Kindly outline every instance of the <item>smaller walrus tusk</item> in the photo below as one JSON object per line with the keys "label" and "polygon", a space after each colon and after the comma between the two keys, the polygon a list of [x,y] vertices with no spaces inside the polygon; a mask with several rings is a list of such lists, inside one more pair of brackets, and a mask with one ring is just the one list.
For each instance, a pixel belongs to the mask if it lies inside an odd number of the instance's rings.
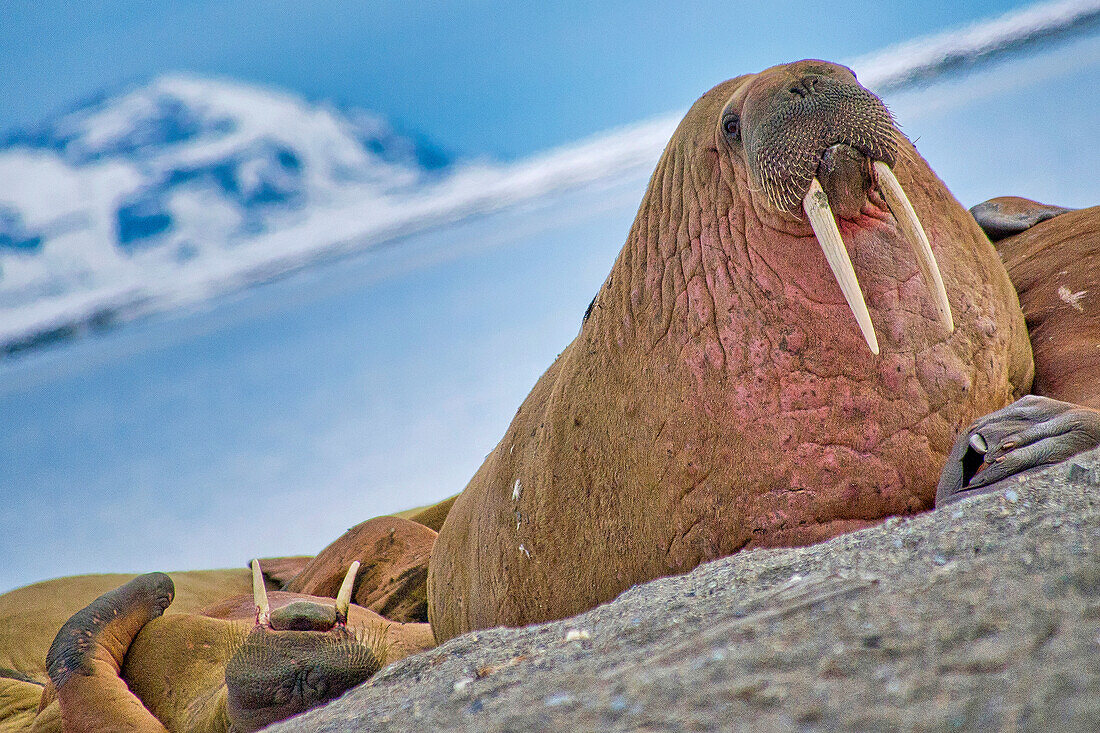
{"label": "smaller walrus tusk", "polygon": [[894,215],[899,228],[912,247],[926,284],[934,298],[941,321],[950,334],[954,331],[953,317],[943,281],[927,236],[906,194],[889,166],[881,161],[874,161],[873,165],[878,178],[879,187],[887,204]]}
{"label": "smaller walrus tusk", "polygon": [[256,607],[256,621],[258,625],[270,626],[270,607],[268,599],[264,580],[258,559],[254,559],[251,564],[253,581],[254,602]]}
{"label": "smaller walrus tusk", "polygon": [[803,207],[829,265],[872,353],[878,355],[879,349],[876,334],[853,267],[835,220],[827,196],[817,179],[814,178],[803,200]]}
{"label": "smaller walrus tusk", "polygon": [[349,568],[337,594],[335,607],[337,616],[337,623],[346,623],[356,576],[360,565],[360,561],[354,561]]}

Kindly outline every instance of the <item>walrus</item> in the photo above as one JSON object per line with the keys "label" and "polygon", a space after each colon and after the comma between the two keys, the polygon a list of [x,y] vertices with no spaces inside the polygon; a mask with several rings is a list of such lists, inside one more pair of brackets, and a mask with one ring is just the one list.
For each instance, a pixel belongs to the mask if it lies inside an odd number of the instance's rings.
{"label": "walrus", "polygon": [[972,495],[996,489],[997,482],[1030,467],[1058,462],[1100,443],[1100,424],[1096,417],[1100,404],[1100,307],[1095,296],[1100,290],[1100,206],[1076,210],[1006,195],[986,201],[971,208],[972,215],[996,247],[1017,292],[1028,329],[1034,357],[1035,373],[1031,396],[987,418],[979,419],[960,435],[942,473],[937,495],[937,506],[965,494]]}
{"label": "walrus", "polygon": [[576,614],[610,600],[635,583],[686,571],[705,561],[748,549],[813,543],[899,515],[916,513],[964,495],[967,452],[989,449],[999,470],[1022,471],[1054,454],[1010,441],[987,446],[962,428],[993,412],[990,424],[1055,425],[1056,440],[1080,435],[1079,422],[1094,424],[1096,412],[1035,396],[1012,412],[1008,405],[1029,393],[1034,373],[1032,350],[1015,288],[988,238],[897,128],[883,103],[841,65],[807,59],[732,79],[711,89],[691,107],[662,154],[620,255],[584,317],[578,334],[536,384],[497,446],[453,504],[432,551],[428,576],[429,619],[438,642],[483,626],[527,624]]}
{"label": "walrus", "polygon": [[1030,334],[1035,364],[1034,394],[1100,409],[1100,390],[1097,386],[1100,362],[1100,206],[1074,210],[1014,197],[998,197],[970,209],[978,222],[994,242],[1015,287]]}
{"label": "walrus", "polygon": [[226,599],[198,612],[161,615],[172,602],[175,589],[171,577],[160,572],[141,575],[106,593],[72,616],[59,630],[46,656],[50,682],[44,687],[30,678],[5,680],[0,730],[69,731],[253,731],[332,699],[369,678],[385,663],[434,645],[427,623],[395,623],[351,602],[359,562],[351,563],[334,600],[299,593],[267,592],[259,562],[253,562],[253,595]]}

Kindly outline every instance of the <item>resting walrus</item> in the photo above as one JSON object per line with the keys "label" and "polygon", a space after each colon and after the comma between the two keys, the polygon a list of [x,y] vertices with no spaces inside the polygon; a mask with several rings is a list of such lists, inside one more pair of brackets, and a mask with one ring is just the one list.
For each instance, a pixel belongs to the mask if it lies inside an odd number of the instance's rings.
{"label": "resting walrus", "polygon": [[1033,393],[1100,409],[1100,390],[1097,385],[1100,368],[1100,205],[1075,211],[1015,197],[1002,197],[984,202],[971,210],[978,222],[993,240],[1015,286],[1031,337],[1035,362]]}
{"label": "resting walrus", "polygon": [[[176,595],[173,580],[162,572],[139,576],[97,598],[62,624],[44,658],[49,677],[46,686],[32,676],[0,672],[0,729],[66,733],[115,730],[158,732],[177,731],[254,731],[331,699],[370,677],[385,663],[432,646],[432,634],[426,623],[397,623],[352,602],[359,562],[352,562],[332,600],[307,594],[284,592],[267,593],[258,561],[253,563],[253,595],[225,598],[199,611],[162,615]],[[378,578],[362,578],[364,593],[373,593],[381,585]]]}
{"label": "resting walrus", "polygon": [[[803,60],[721,83],[694,103],[664,151],[623,248],[575,338],[533,388],[507,432],[454,504],[433,549],[428,577],[429,616],[437,641],[480,627],[523,624],[571,615],[611,599],[629,586],[748,548],[812,543],[898,515],[932,508],[941,470],[962,427],[1028,393],[1033,377],[1032,353],[1016,293],[991,243],[896,127],[882,103],[840,65]],[[1038,422],[1075,406],[1044,402],[1021,419]],[[947,483],[945,500],[966,488]]]}

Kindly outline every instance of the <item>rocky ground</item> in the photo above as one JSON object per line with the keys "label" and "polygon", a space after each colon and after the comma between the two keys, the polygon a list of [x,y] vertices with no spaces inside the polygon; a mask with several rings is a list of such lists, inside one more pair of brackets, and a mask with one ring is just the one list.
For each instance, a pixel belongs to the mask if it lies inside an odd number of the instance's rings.
{"label": "rocky ground", "polygon": [[518,629],[499,628],[465,635],[426,653],[400,661],[337,701],[271,729],[281,731],[490,731],[717,730],[1031,730],[1100,731],[1100,454],[1092,453],[999,487],[999,491],[908,520],[898,519],[809,548],[750,552],[708,564],[688,574],[633,587],[612,603],[564,621]]}

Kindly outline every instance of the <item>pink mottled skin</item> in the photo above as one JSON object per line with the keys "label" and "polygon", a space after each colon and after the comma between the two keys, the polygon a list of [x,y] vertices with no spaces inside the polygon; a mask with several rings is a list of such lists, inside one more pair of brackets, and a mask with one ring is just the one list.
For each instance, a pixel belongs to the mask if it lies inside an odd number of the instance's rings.
{"label": "pink mottled skin", "polygon": [[429,614],[437,640],[495,624],[516,625],[571,615],[611,599],[634,583],[689,570],[704,561],[749,548],[808,544],[879,521],[932,508],[939,473],[961,427],[1027,393],[1032,375],[1031,352],[1015,292],[990,242],[899,132],[893,169],[923,223],[942,271],[956,325],[953,335],[944,331],[910,248],[877,192],[860,189],[849,179],[821,180],[842,215],[840,227],[882,346],[878,357],[871,354],[804,215],[779,207],[763,194],[758,174],[738,141],[723,132],[723,110],[739,110],[743,140],[763,123],[752,110],[765,108],[794,82],[808,78],[855,85],[845,68],[809,60],[734,79],[708,92],[690,110],[663,153],[628,238],[579,334],[535,386],[505,436],[453,506],[433,550],[429,572]]}

